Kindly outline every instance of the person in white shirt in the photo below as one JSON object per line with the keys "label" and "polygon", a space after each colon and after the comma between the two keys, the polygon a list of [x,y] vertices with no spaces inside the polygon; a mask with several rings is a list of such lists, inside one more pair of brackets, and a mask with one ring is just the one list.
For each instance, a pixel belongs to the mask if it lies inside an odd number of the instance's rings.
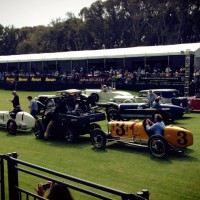
{"label": "person in white shirt", "polygon": [[147,95],[148,102],[150,106],[151,106],[157,97],[157,95],[151,90],[150,89]]}
{"label": "person in white shirt", "polygon": [[37,118],[37,115],[36,117],[38,110],[38,105],[37,100],[32,98],[32,96],[28,96],[27,98],[30,102],[30,107],[29,105],[30,110],[30,114],[35,118]]}

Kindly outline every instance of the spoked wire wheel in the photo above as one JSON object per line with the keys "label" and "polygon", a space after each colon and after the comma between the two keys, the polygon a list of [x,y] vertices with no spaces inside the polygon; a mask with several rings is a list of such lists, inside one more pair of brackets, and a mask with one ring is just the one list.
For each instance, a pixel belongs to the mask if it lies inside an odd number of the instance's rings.
{"label": "spoked wire wheel", "polygon": [[159,135],[152,135],[149,139],[148,143],[148,147],[150,151],[153,156],[158,158],[162,158],[166,156],[169,150],[169,146],[166,140],[163,136]]}
{"label": "spoked wire wheel", "polygon": [[7,130],[9,134],[14,135],[16,134],[17,130],[17,125],[15,121],[13,120],[8,120],[7,125]]}
{"label": "spoked wire wheel", "polygon": [[91,132],[90,138],[91,136],[91,143],[93,144],[94,148],[99,149],[103,149],[105,147],[106,143],[106,137],[104,132],[100,129],[97,128],[95,129]]}

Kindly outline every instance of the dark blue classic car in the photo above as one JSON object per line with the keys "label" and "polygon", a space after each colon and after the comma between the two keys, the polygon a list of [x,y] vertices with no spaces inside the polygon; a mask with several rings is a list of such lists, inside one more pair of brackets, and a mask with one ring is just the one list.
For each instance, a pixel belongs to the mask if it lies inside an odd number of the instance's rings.
{"label": "dark blue classic car", "polygon": [[160,104],[160,106],[158,109],[152,108],[147,104],[145,103],[127,103],[117,104],[113,102],[111,102],[107,108],[106,110],[107,116],[108,121],[113,120],[126,120],[140,118],[153,118],[155,114],[161,114],[165,122],[169,122],[182,117],[184,115],[185,109],[179,106],[168,104]]}

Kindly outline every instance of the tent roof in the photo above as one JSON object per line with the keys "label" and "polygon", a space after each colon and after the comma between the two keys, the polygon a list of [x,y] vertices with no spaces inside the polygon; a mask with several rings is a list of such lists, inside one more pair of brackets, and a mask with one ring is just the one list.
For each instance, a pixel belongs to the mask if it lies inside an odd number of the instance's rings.
{"label": "tent roof", "polygon": [[120,48],[110,49],[92,50],[76,51],[62,52],[50,53],[30,54],[14,55],[4,56],[0,56],[0,63],[25,62],[43,61],[64,60],[80,60],[91,59],[122,58],[135,57],[156,56],[179,55],[186,54],[187,51],[191,51],[189,52],[196,55],[194,56],[200,57],[200,43],[188,43],[186,44],[167,45],[153,46],[144,46],[138,47]]}

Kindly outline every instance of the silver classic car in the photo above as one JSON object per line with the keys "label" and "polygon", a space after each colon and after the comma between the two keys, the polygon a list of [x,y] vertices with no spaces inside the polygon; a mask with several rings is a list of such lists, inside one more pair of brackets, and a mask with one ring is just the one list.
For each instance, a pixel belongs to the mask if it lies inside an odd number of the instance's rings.
{"label": "silver classic car", "polygon": [[131,93],[124,91],[119,90],[111,89],[104,87],[106,88],[98,89],[87,89],[82,92],[84,94],[88,96],[93,96],[95,99],[97,105],[105,105],[109,102],[111,101],[117,103],[135,102],[134,98],[136,98]]}
{"label": "silver classic car", "polygon": [[[172,98],[175,98],[179,96],[179,93],[177,89],[150,89],[158,96],[160,96],[160,101],[163,103],[173,103],[171,102]],[[135,97],[135,102],[141,103],[146,102],[148,102],[147,97],[149,90],[141,90],[140,92],[139,90],[139,94],[138,97]]]}

